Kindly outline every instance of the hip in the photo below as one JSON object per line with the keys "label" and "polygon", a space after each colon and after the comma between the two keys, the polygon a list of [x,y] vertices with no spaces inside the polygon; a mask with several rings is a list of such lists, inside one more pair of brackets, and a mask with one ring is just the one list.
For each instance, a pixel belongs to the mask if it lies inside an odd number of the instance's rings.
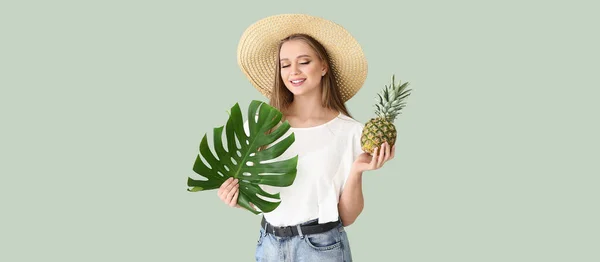
{"label": "hip", "polygon": [[259,237],[257,241],[255,256],[256,261],[321,261],[325,262],[330,261],[336,261],[351,262],[352,260],[350,247],[347,234],[343,225],[338,221],[334,226],[330,226],[322,231],[315,230],[314,227],[312,232],[303,231],[301,226],[314,225],[314,220],[297,226],[293,226],[288,228],[296,228],[296,234],[289,233],[285,234],[286,231],[277,230],[270,232],[265,228],[270,228],[264,224],[259,228]]}

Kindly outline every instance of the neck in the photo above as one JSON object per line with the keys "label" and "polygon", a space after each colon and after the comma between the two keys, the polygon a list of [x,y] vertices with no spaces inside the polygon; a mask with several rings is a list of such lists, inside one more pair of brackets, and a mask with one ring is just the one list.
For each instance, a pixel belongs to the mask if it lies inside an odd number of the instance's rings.
{"label": "neck", "polygon": [[310,119],[318,119],[325,118],[333,111],[322,106],[320,94],[317,95],[305,96],[295,96],[293,102],[290,104],[288,112],[289,115],[293,115],[299,119],[307,120]]}

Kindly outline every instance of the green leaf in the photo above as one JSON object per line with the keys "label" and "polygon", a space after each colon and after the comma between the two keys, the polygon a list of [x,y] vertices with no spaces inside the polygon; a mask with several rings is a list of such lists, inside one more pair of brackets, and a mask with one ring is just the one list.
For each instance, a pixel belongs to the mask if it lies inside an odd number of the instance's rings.
{"label": "green leaf", "polygon": [[391,100],[389,94],[388,88],[384,88],[383,91],[383,96],[385,101],[389,101]]}
{"label": "green leaf", "polygon": [[[259,185],[282,187],[290,186],[295,181],[298,156],[278,161],[272,161],[283,154],[295,142],[295,137],[292,133],[275,144],[271,143],[281,138],[291,128],[287,121],[281,123],[282,113],[275,108],[261,101],[253,100],[248,109],[248,130],[250,134],[246,134],[243,117],[238,102],[234,105],[229,113],[229,118],[225,126],[220,126],[213,129],[213,146],[215,154],[210,150],[206,133],[201,141],[198,154],[193,167],[193,171],[205,179],[195,179],[188,177],[187,183],[189,192],[196,192],[217,189],[230,177],[237,178],[239,182],[238,204],[244,208],[255,214],[271,212],[279,206],[280,201],[271,201],[263,198],[264,197],[276,200],[280,200],[279,193],[273,194],[264,191]],[[260,211],[255,210],[250,203],[257,207]],[[225,142],[222,137],[225,128]],[[258,150],[263,146],[268,147],[263,150]],[[273,130],[270,134],[266,134],[269,130]]]}

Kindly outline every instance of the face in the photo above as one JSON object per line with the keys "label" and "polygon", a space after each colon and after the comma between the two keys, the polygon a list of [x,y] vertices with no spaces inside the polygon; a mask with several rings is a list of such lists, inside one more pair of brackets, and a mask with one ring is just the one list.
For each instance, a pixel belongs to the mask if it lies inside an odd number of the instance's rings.
{"label": "face", "polygon": [[295,95],[304,95],[316,93],[320,94],[321,79],[326,70],[324,63],[322,63],[317,54],[308,44],[300,40],[292,40],[284,43],[281,48],[280,53],[280,57],[281,77],[286,87]]}

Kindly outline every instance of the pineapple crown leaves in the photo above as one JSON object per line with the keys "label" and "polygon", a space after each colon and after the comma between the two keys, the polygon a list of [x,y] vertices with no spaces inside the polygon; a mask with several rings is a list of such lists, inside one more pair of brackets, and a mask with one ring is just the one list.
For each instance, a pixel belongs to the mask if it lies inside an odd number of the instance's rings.
{"label": "pineapple crown leaves", "polygon": [[407,81],[403,84],[400,83],[396,84],[395,75],[392,75],[392,80],[390,85],[385,85],[381,92],[377,94],[376,102],[375,106],[376,108],[375,113],[378,117],[385,118],[389,121],[393,122],[397,116],[401,113],[401,111],[406,105],[405,99],[410,95],[411,89],[407,89],[409,84]]}
{"label": "pineapple crown leaves", "polygon": [[[291,128],[287,121],[281,123],[282,115],[278,110],[263,102],[254,100],[250,105],[248,112],[248,121],[248,134],[246,133],[241,111],[237,102],[231,109],[226,125],[214,128],[214,150],[216,155],[210,150],[206,133],[202,139],[197,157],[193,166],[193,171],[206,179],[195,179],[188,177],[187,185],[192,188],[187,191],[194,192],[217,189],[230,177],[237,178],[239,182],[238,204],[256,215],[260,213],[249,204],[251,203],[263,212],[269,212],[277,208],[280,202],[268,201],[264,197],[279,200],[279,193],[273,194],[265,191],[258,185],[265,185],[283,187],[291,185],[295,179],[298,156],[278,161],[269,161],[283,154],[292,144],[296,140],[293,133],[276,143],[275,141],[280,138]],[[271,145],[267,149],[259,150],[262,146]],[[221,139],[224,134],[226,140]]]}

